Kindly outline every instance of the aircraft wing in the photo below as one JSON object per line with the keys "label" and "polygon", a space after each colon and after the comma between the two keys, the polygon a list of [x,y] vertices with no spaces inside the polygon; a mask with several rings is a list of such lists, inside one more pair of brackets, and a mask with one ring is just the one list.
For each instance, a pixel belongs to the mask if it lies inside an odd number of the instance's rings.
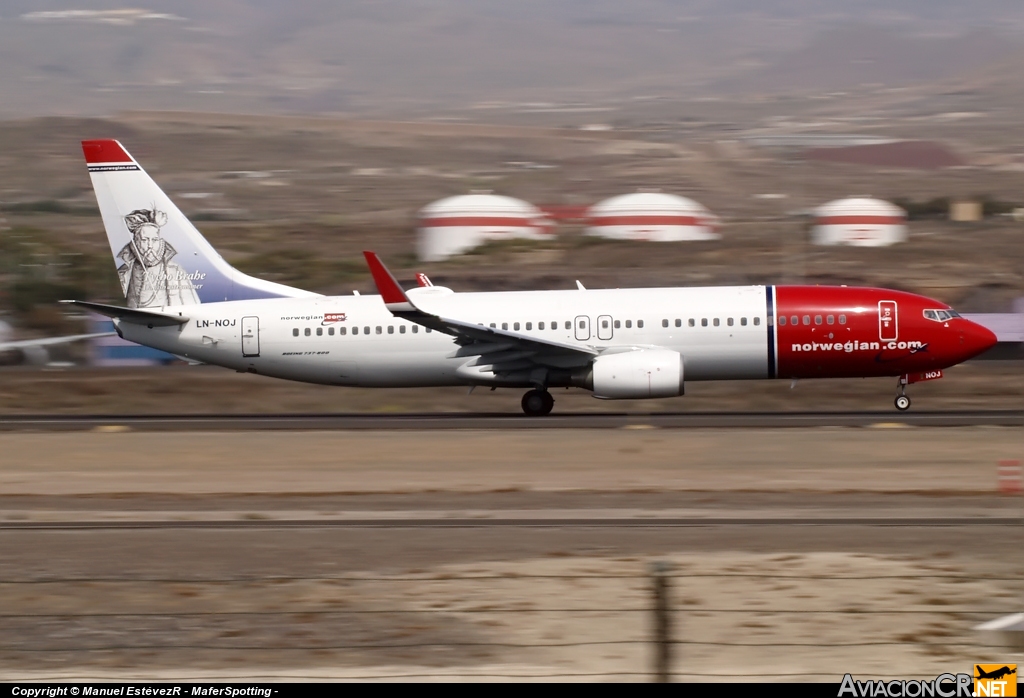
{"label": "aircraft wing", "polygon": [[191,318],[178,314],[174,314],[144,309],[130,308],[92,302],[72,300],[64,300],[60,303],[71,304],[82,307],[105,316],[136,324],[152,326],[169,326],[186,324]]}
{"label": "aircraft wing", "polygon": [[563,366],[584,365],[600,353],[594,348],[548,340],[429,313],[419,308],[412,302],[391,273],[373,252],[364,251],[365,256],[377,287],[389,311],[396,316],[454,337],[463,348],[458,353],[465,356],[499,355],[503,363],[526,361],[533,364]]}
{"label": "aircraft wing", "polygon": [[0,342],[0,351],[7,351],[25,349],[36,347],[55,345],[77,341],[114,335],[115,332],[106,332],[74,335],[4,342]]}

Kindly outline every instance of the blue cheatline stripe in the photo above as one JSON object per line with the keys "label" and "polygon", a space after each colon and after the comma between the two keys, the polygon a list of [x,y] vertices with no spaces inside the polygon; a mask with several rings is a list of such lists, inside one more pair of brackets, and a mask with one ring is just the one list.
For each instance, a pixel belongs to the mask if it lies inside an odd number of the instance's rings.
{"label": "blue cheatline stripe", "polygon": [[767,337],[768,377],[773,379],[777,377],[776,355],[775,344],[775,325],[774,320],[775,290],[775,286],[766,286],[766,311]]}

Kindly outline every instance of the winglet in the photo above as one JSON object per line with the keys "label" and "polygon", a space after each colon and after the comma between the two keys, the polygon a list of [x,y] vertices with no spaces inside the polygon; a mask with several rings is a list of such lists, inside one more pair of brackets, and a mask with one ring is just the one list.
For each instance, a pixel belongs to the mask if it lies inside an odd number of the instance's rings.
{"label": "winglet", "polygon": [[376,253],[369,251],[364,251],[364,256],[368,264],[376,286],[385,304],[390,311],[409,311],[415,309],[402,288],[391,273],[380,260]]}

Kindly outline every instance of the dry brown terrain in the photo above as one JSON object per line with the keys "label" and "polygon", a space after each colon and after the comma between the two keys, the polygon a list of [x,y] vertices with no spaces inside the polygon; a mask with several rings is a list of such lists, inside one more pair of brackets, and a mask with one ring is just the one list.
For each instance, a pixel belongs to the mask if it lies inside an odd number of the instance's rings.
{"label": "dry brown terrain", "polygon": [[[973,626],[1019,608],[1022,572],[1019,550],[1023,499],[995,494],[997,460],[1022,456],[1021,428],[942,429],[646,430],[642,431],[173,433],[0,434],[0,609],[7,633],[0,647],[0,675],[6,680],[61,677],[202,679],[291,678],[529,679],[645,680],[652,670],[650,563],[670,564],[676,680],[762,679],[838,681],[844,671],[867,677],[931,677],[942,671],[965,671],[977,660],[1020,661],[1023,657]],[[909,517],[972,519],[972,525],[870,525]],[[108,528],[77,530],[10,527],[57,521],[105,523]],[[708,520],[698,527],[649,526],[651,518]],[[648,526],[600,525],[608,519],[647,521]],[[117,522],[148,522],[150,528],[118,527]],[[213,522],[204,528],[180,528],[192,521]],[[506,524],[543,519],[543,526]]]}
{"label": "dry brown terrain", "polygon": [[[78,142],[85,138],[118,137],[228,260],[248,273],[320,292],[341,294],[373,291],[361,250],[376,249],[406,281],[420,270],[458,291],[572,287],[577,278],[590,287],[780,283],[859,284],[901,288],[936,297],[965,311],[1005,311],[1024,291],[1021,225],[1002,215],[963,225],[936,219],[910,221],[910,242],[888,249],[824,248],[807,245],[807,219],[796,214],[835,198],[863,194],[921,202],[939,197],[988,197],[1004,206],[1023,205],[1024,171],[1011,165],[1004,145],[958,143],[957,152],[973,166],[930,172],[805,162],[787,151],[756,148],[739,141],[709,115],[707,130],[664,133],[639,127],[607,132],[546,128],[136,112],[111,119],[42,119],[0,122],[0,307],[19,325],[40,333],[71,329],[54,302],[69,295],[119,303],[121,296]],[[416,211],[440,197],[487,189],[541,204],[589,204],[609,196],[651,187],[696,198],[723,219],[721,242],[679,243],[606,242],[582,236],[578,223],[561,226],[556,240],[492,245],[466,256],[425,266],[414,255]],[[912,135],[923,138],[926,125]]]}
{"label": "dry brown terrain", "polygon": [[[492,392],[482,388],[467,396],[467,388],[373,389],[310,385],[233,372],[219,367],[181,365],[156,368],[14,368],[0,369],[0,414],[102,414],[106,415],[171,414],[476,412],[519,414],[522,391],[505,389]],[[799,381],[795,386],[788,380],[687,383],[685,396],[675,399],[606,401],[594,399],[586,390],[555,390],[556,413],[595,412],[630,413],[732,411],[798,411],[891,410],[896,391],[895,378]],[[1019,409],[1024,403],[1024,371],[1018,361],[985,361],[953,367],[941,380],[912,385],[909,389],[916,410]]]}

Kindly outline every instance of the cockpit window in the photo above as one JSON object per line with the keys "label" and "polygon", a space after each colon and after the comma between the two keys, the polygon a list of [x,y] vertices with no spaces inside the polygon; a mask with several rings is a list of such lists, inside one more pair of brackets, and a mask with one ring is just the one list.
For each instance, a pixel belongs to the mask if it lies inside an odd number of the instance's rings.
{"label": "cockpit window", "polygon": [[923,311],[924,318],[938,322],[944,322],[950,319],[961,317],[957,312],[950,309],[927,309]]}

